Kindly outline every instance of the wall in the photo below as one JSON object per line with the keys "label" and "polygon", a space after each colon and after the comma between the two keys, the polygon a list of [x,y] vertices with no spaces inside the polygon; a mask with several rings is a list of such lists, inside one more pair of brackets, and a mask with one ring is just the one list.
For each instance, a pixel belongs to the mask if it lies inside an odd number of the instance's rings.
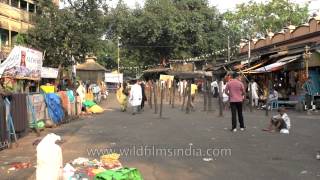
{"label": "wall", "polygon": [[89,80],[90,80],[90,82],[104,81],[105,79],[105,72],[103,71],[91,71],[77,70],[77,72],[76,76],[80,78],[80,80],[84,81]]}

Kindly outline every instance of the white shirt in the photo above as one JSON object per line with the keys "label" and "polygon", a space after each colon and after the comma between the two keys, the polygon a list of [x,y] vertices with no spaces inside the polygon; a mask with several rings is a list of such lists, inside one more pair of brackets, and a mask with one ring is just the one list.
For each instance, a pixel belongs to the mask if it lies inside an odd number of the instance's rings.
{"label": "white shirt", "polygon": [[129,100],[132,106],[137,106],[141,105],[142,99],[142,89],[140,85],[138,84],[134,84],[131,88],[130,96]]}
{"label": "white shirt", "polygon": [[214,91],[215,86],[218,90],[218,85],[217,81],[213,81],[211,84],[211,89],[214,93]]}
{"label": "white shirt", "polygon": [[282,115],[282,118],[285,122],[287,126],[288,131],[291,127],[291,124],[289,116],[285,113]]}
{"label": "white shirt", "polygon": [[291,127],[291,122],[289,117],[285,112],[282,116],[279,114],[273,117],[277,119],[282,118],[286,124],[288,131]]}

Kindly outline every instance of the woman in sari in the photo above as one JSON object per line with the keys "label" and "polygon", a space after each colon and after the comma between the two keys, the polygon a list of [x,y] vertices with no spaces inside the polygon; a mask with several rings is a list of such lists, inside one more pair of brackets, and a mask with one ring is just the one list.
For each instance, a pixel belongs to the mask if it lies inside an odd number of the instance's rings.
{"label": "woman in sari", "polygon": [[124,112],[125,112],[127,108],[128,96],[127,86],[125,82],[124,84],[119,87],[116,93],[117,99],[120,105],[121,111]]}

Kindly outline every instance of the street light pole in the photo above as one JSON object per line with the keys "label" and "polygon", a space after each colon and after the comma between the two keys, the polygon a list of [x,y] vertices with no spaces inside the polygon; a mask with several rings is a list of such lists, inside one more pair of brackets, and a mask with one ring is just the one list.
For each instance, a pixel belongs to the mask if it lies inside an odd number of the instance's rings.
{"label": "street light pole", "polygon": [[118,36],[117,41],[117,57],[118,69],[118,73],[120,73],[120,41],[121,37]]}
{"label": "street light pole", "polygon": [[251,42],[249,38],[248,43],[248,64],[250,69],[251,59],[250,61],[251,57]]}
{"label": "street light pole", "polygon": [[230,62],[230,36],[228,36],[228,62]]}

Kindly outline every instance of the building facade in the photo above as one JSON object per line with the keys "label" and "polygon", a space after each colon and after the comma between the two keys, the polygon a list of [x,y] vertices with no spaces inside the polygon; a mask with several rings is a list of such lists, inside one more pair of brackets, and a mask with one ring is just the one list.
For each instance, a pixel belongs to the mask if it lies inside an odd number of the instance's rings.
{"label": "building facade", "polygon": [[[20,33],[27,33],[28,29],[33,27],[33,18],[37,15],[37,11],[38,7],[36,1],[32,0],[0,0],[0,59],[4,59],[10,52],[16,41],[17,35]],[[59,0],[52,0],[58,7],[59,3]]]}

